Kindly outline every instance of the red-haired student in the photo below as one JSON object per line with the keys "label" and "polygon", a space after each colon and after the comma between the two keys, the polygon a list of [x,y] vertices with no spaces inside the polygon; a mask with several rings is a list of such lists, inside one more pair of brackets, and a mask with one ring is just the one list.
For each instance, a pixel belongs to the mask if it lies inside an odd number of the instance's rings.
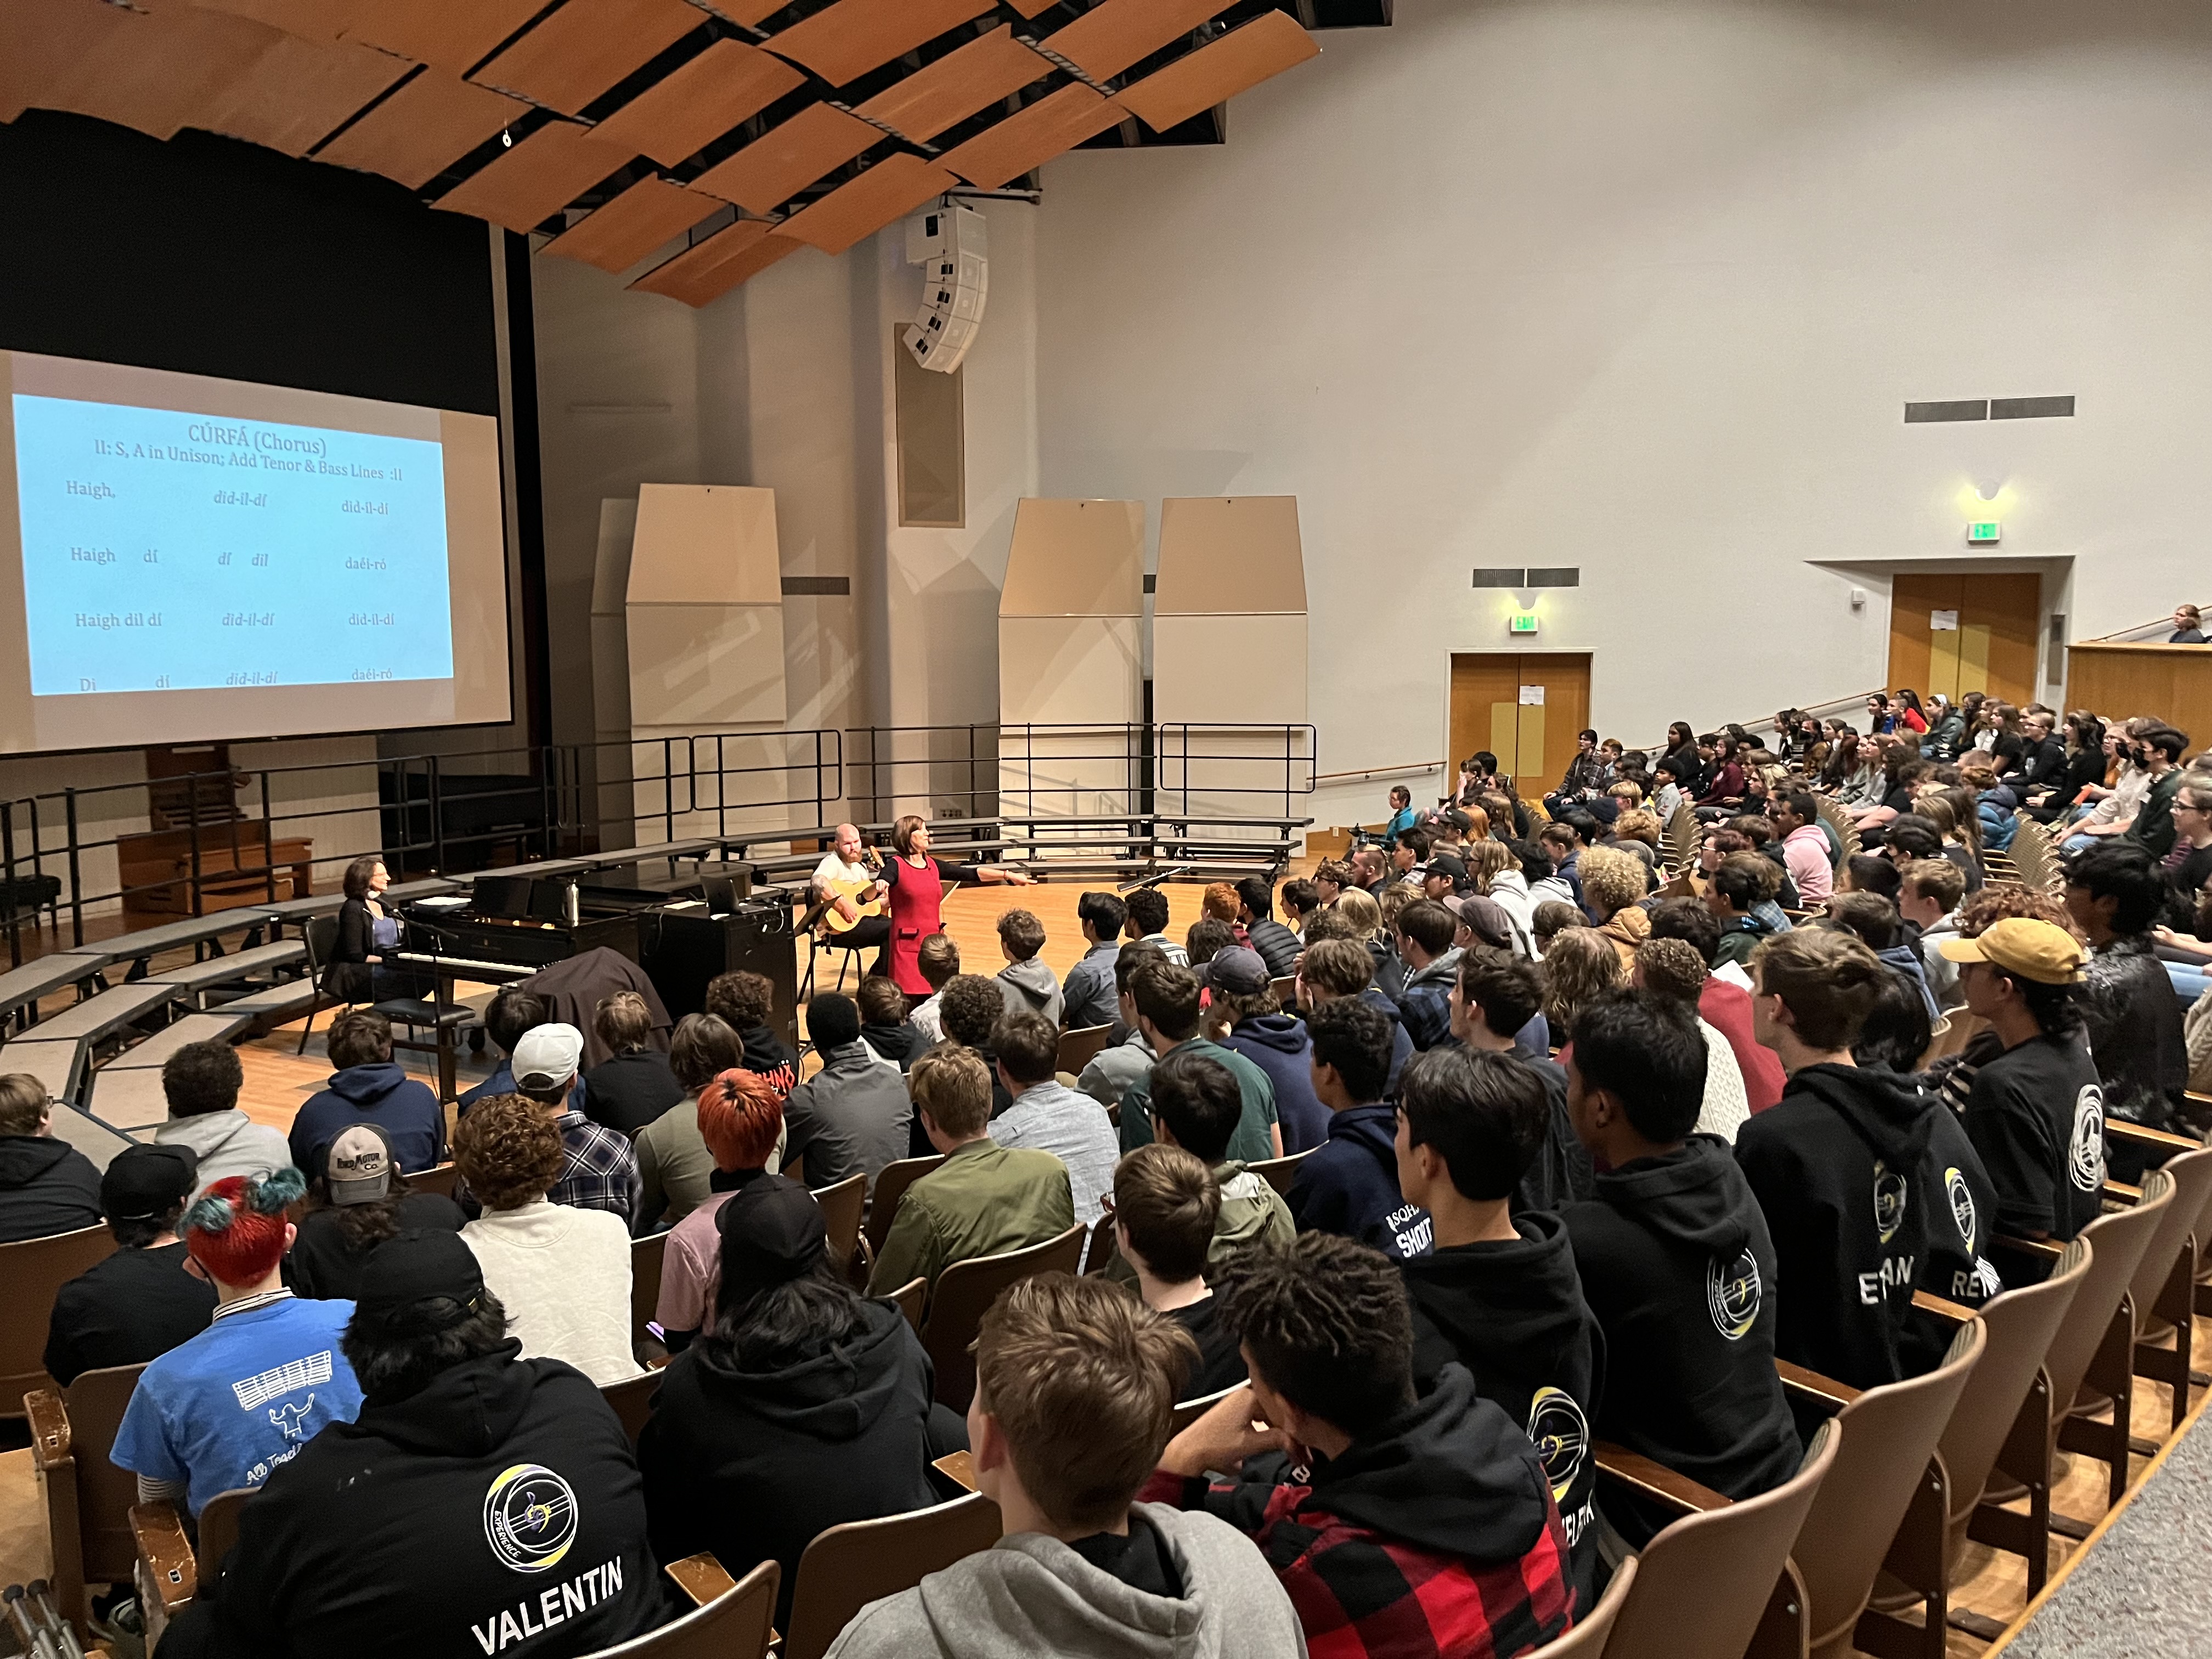
{"label": "red-haired student", "polygon": [[799,1185],[768,1170],[784,1120],[784,1103],[770,1078],[735,1067],[723,1073],[700,1091],[696,1109],[697,1128],[715,1166],[709,1178],[709,1197],[672,1229],[665,1250],[655,1316],[671,1353],[681,1352],[710,1321],[717,1299],[721,1248],[719,1212],[731,1195],[765,1181],[773,1185]]}
{"label": "red-haired student", "polygon": [[233,1176],[218,1182],[185,1212],[181,1229],[188,1254],[185,1271],[215,1285],[218,1302],[210,1328],[148,1364],[130,1403],[109,1456],[115,1466],[135,1474],[142,1501],[179,1502],[197,1516],[210,1498],[229,1489],[259,1486],[328,1423],[353,1421],[363,1398],[339,1341],[355,1305],[350,1300],[301,1300],[283,1286],[280,1264],[295,1233],[284,1212],[304,1194],[305,1178],[288,1166],[260,1180]]}

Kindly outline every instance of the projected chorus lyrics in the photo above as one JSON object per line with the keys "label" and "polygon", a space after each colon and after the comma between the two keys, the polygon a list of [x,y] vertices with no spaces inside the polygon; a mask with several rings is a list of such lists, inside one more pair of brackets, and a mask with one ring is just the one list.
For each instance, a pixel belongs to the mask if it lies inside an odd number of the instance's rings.
{"label": "projected chorus lyrics", "polygon": [[34,696],[449,678],[452,672],[441,450],[436,441],[17,396],[16,431]]}

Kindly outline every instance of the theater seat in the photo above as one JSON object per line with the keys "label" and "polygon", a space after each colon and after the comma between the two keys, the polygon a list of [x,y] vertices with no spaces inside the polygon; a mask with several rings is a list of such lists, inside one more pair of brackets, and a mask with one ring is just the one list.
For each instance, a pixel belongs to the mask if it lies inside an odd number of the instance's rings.
{"label": "theater seat", "polygon": [[971,1493],[953,1501],[905,1514],[840,1525],[824,1530],[809,1544],[799,1561],[782,1659],[819,1659],[864,1605],[917,1586],[924,1577],[995,1545],[1002,1532],[998,1506],[980,1494]]}
{"label": "theater seat", "polygon": [[88,1623],[88,1583],[128,1583],[137,1559],[128,1513],[137,1501],[136,1476],[114,1466],[107,1456],[144,1364],[83,1372],[64,1390],[35,1389],[24,1401],[32,1436],[32,1453],[47,1509],[52,1591],[59,1613],[82,1632]]}
{"label": "theater seat", "polygon": [[935,1368],[936,1400],[955,1411],[965,1412],[975,1389],[975,1359],[971,1350],[983,1315],[1007,1287],[1030,1276],[1051,1272],[1075,1273],[1085,1234],[1083,1226],[1074,1225],[1055,1238],[1024,1249],[955,1263],[939,1274],[932,1293],[921,1337]]}

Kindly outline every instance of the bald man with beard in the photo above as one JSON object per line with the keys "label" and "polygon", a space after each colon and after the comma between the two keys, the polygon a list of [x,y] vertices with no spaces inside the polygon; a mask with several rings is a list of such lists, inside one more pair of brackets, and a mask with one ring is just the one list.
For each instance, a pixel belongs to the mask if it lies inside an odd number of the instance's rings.
{"label": "bald man with beard", "polygon": [[[841,945],[858,950],[888,947],[890,923],[886,914],[863,915],[864,908],[880,901],[888,890],[878,869],[864,860],[865,844],[859,827],[848,823],[836,826],[832,847],[817,866],[809,881],[813,899],[830,902],[830,910],[855,926],[837,936]],[[881,957],[872,972],[888,971]]]}

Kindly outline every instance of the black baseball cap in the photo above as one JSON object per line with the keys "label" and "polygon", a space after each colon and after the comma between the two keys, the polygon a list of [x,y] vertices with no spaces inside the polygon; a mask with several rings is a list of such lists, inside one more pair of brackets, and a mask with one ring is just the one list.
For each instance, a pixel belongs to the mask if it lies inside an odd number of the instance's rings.
{"label": "black baseball cap", "polygon": [[755,1179],[725,1200],[715,1218],[720,1237],[724,1279],[771,1285],[796,1278],[813,1267],[826,1249],[826,1227],[820,1205],[805,1185],[772,1174]]}
{"label": "black baseball cap", "polygon": [[403,1322],[441,1330],[456,1325],[476,1312],[485,1287],[477,1257],[457,1231],[441,1229],[416,1229],[404,1231],[374,1247],[362,1268],[356,1303],[356,1317],[371,1325],[386,1327]]}
{"label": "black baseball cap", "polygon": [[1437,854],[1431,856],[1425,872],[1429,876],[1442,876],[1449,879],[1455,892],[1464,892],[1471,887],[1471,880],[1465,863],[1454,854]]}
{"label": "black baseball cap", "polygon": [[118,1151],[101,1176],[100,1201],[103,1216],[112,1221],[147,1221],[164,1218],[189,1196],[197,1184],[198,1157],[189,1147],[172,1145],[138,1144]]}

